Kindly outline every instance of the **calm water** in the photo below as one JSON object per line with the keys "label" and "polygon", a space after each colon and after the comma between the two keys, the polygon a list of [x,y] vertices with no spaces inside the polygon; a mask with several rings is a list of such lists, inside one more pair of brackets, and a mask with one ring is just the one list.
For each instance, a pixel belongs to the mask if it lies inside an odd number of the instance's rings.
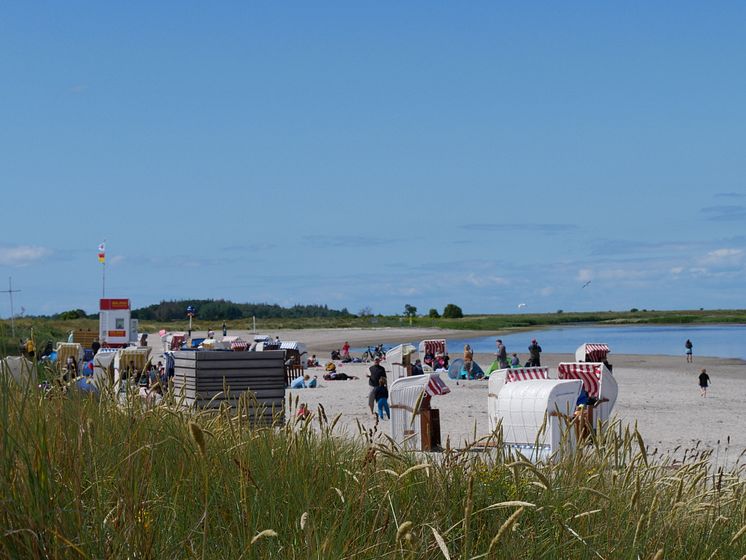
{"label": "calm water", "polygon": [[[572,326],[552,328],[501,335],[509,353],[516,352],[525,359],[530,341],[535,337],[545,353],[573,353],[582,343],[595,342],[608,344],[613,354],[670,355],[685,355],[684,344],[687,338],[694,344],[694,355],[727,358],[738,358],[746,360],[746,325],[670,326],[627,326],[610,327],[590,326]],[[465,344],[470,344],[475,352],[496,352],[495,335],[475,338],[458,339],[452,338],[448,340],[450,355],[458,355]],[[366,348],[354,348],[354,352],[360,353]],[[419,341],[410,341],[416,346]]]}
{"label": "calm water", "polygon": [[[746,325],[677,326],[562,327],[502,335],[501,337],[509,353],[516,352],[521,356],[525,356],[531,340],[536,338],[543,351],[550,353],[573,353],[582,343],[595,342],[608,344],[613,354],[637,354],[684,355],[685,351],[684,344],[687,338],[692,341],[694,355],[727,358],[740,358],[746,360]],[[449,352],[453,354],[456,349],[460,350],[463,344],[469,343],[476,352],[494,352],[496,336],[475,338],[449,341]]]}

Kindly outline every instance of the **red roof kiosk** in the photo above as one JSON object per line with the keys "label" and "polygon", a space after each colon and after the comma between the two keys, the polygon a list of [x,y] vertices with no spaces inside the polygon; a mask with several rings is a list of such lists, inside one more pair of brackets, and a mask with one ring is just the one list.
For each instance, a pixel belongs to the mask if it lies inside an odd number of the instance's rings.
{"label": "red roof kiosk", "polygon": [[99,340],[103,346],[116,347],[126,347],[131,342],[136,342],[137,332],[137,320],[131,318],[130,300],[121,298],[107,299],[100,299],[99,324]]}

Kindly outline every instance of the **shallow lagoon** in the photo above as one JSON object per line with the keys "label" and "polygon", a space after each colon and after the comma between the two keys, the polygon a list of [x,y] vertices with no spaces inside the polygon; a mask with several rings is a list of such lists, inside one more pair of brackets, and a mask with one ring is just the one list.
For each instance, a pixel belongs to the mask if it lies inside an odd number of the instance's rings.
{"label": "shallow lagoon", "polygon": [[[500,335],[509,353],[516,352],[521,356],[526,356],[531,339],[536,338],[545,353],[573,353],[582,344],[588,342],[607,343],[613,354],[672,355],[685,355],[684,343],[689,338],[693,344],[694,356],[702,356],[746,359],[746,325],[636,325],[614,326],[575,326],[557,327]],[[494,352],[496,348],[495,344],[496,336],[483,337],[454,340],[449,346],[449,353],[455,354],[462,344],[470,344],[475,352]]]}

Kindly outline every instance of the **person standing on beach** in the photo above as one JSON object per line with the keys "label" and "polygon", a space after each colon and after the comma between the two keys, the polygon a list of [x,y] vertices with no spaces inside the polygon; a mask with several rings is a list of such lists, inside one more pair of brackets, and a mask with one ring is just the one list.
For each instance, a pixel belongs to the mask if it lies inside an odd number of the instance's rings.
{"label": "person standing on beach", "polygon": [[350,349],[350,345],[348,341],[345,341],[345,342],[342,347],[342,359],[349,359],[350,357],[350,353],[349,355]]}
{"label": "person standing on beach", "polygon": [[380,380],[382,377],[386,378],[386,371],[380,364],[380,357],[374,357],[374,365],[369,368],[368,379],[369,377],[369,390],[368,403],[371,414],[375,415],[374,407],[376,403],[375,396],[376,389],[380,386]]}
{"label": "person standing on beach", "polygon": [[529,364],[530,367],[541,367],[540,359],[540,355],[542,351],[541,347],[538,344],[537,340],[534,338],[528,348],[528,350],[530,355]]}
{"label": "person standing on beach", "polygon": [[227,336],[227,326],[224,320],[222,324],[223,337]]}
{"label": "person standing on beach", "polygon": [[687,364],[688,363],[693,363],[693,344],[690,339],[687,339],[685,343],[686,355]]}
{"label": "person standing on beach", "polygon": [[710,383],[710,379],[707,373],[705,368],[702,368],[701,372],[699,376],[699,380],[700,392],[702,397],[706,397],[707,389]]}
{"label": "person standing on beach", "polygon": [[466,344],[464,347],[464,368],[469,375],[471,374],[473,361],[473,351],[470,345]]}
{"label": "person standing on beach", "polygon": [[497,339],[496,343],[497,347],[496,360],[497,358],[498,364],[500,369],[505,369],[509,367],[508,363],[507,354],[506,348],[501,339]]}

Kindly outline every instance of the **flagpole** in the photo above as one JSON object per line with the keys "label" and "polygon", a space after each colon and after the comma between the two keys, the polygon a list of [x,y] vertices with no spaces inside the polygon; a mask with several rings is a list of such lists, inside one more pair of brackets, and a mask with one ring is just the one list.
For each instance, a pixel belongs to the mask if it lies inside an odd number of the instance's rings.
{"label": "flagpole", "polygon": [[102,298],[105,298],[105,273],[106,265],[105,260],[102,264]]}

